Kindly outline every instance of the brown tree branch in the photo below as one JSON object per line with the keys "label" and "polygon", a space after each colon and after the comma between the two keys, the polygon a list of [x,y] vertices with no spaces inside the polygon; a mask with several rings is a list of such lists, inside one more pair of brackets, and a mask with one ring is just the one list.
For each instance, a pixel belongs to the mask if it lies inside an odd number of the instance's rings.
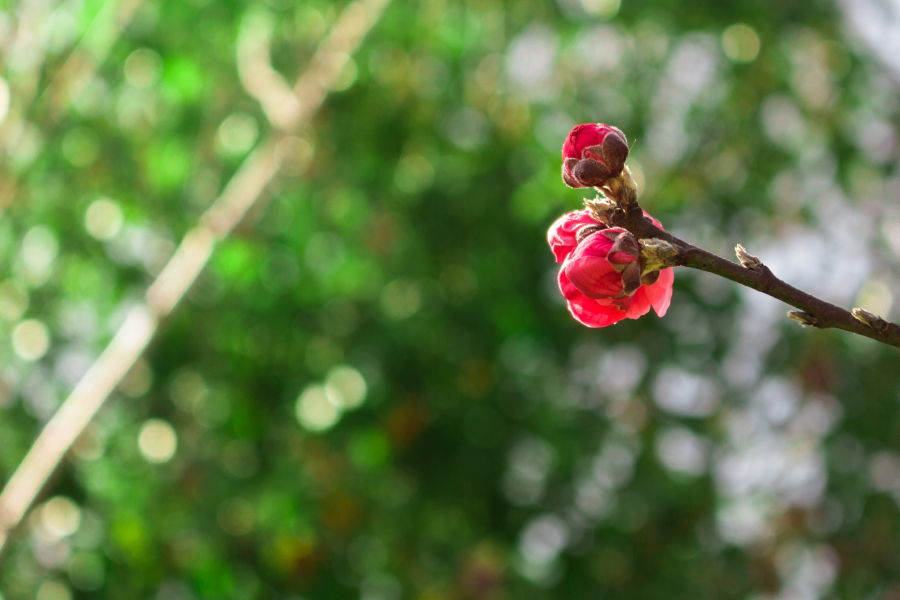
{"label": "brown tree branch", "polygon": [[617,208],[610,216],[611,225],[625,228],[640,239],[658,238],[667,241],[677,247],[678,251],[674,264],[715,274],[780,300],[802,312],[791,312],[787,315],[803,325],[821,329],[836,328],[863,336],[896,347],[900,348],[900,326],[858,308],[848,311],[804,292],[777,278],[771,270],[738,246],[738,254],[743,264],[737,264],[688,243],[658,228],[644,216],[640,207],[634,202],[625,209]]}

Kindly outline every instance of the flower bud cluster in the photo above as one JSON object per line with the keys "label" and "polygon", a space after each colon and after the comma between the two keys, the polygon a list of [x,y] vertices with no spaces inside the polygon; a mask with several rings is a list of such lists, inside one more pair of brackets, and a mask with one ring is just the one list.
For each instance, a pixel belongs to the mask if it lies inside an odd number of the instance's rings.
{"label": "flower bud cluster", "polygon": [[[559,287],[574,318],[588,327],[605,327],[626,318],[635,319],[647,313],[652,307],[659,316],[664,315],[670,303],[674,276],[672,268],[645,273],[646,260],[642,255],[642,244],[633,234],[621,228],[610,227],[596,219],[589,209],[569,213],[558,219],[548,231],[548,242],[558,262],[562,263],[558,277]],[[659,226],[658,222],[644,214]]]}
{"label": "flower bud cluster", "polygon": [[[637,206],[637,187],[625,163],[629,153],[626,137],[620,129],[604,124],[581,124],[572,129],[562,148],[562,177],[567,186],[574,188],[597,187],[607,195],[584,201],[587,209],[568,213],[556,221],[548,232],[548,242],[558,262],[562,263],[558,278],[559,287],[574,318],[588,327],[605,327],[626,318],[635,319],[649,312],[651,306],[659,316],[665,315],[671,299],[674,276],[671,266],[678,250],[669,243],[658,239],[641,240],[625,229],[614,226],[617,214]],[[645,218],[662,230],[661,224],[644,211]]]}

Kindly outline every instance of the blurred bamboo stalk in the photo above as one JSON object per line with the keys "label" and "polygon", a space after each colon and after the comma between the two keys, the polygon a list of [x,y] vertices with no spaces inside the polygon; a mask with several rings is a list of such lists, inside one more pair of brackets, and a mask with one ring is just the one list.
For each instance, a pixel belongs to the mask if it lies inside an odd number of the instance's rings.
{"label": "blurred bamboo stalk", "polygon": [[0,552],[4,546],[12,529],[18,525],[63,457],[114,389],[150,343],[162,317],[170,313],[195,281],[211,256],[216,241],[227,236],[256,202],[283,165],[289,146],[295,142],[291,134],[307,126],[369,30],[376,24],[389,0],[354,0],[343,12],[319,47],[310,64],[293,89],[296,101],[288,112],[280,112],[273,123],[283,131],[271,135],[246,159],[220,196],[202,216],[199,225],[188,232],[171,259],[147,291],[145,301],[134,306],[111,342],[87,372],[43,430],[0,494]]}

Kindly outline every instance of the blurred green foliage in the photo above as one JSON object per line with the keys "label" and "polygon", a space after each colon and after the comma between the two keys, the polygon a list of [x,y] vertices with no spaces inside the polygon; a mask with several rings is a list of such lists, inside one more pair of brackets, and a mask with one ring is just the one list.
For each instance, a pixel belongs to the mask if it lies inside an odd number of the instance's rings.
{"label": "blurred green foliage", "polygon": [[[705,275],[678,271],[671,313],[589,331],[571,320],[559,295],[544,231],[560,213],[578,208],[584,191],[566,189],[559,177],[559,147],[572,124],[596,120],[626,131],[645,207],[677,234],[727,256],[739,241],[788,280],[841,304],[891,310],[900,259],[896,172],[897,83],[848,33],[838,8],[823,0],[747,3],[595,0],[446,2],[395,0],[352,61],[343,90],[332,93],[304,137],[315,153],[289,165],[233,236],[217,247],[209,267],[72,452],[0,559],[0,593],[5,600],[92,598],[417,600],[555,598],[894,598],[899,592],[900,415],[896,351],[839,333],[801,330],[783,317],[784,307]],[[274,24],[272,63],[291,82],[301,73],[344,3],[144,1],[85,87],[71,99],[44,94],[79,40],[92,49],[92,26],[116,1],[6,4],[0,23],[11,103],[3,127],[2,214],[0,224],[0,474],[7,479],[37,434],[191,227],[271,125],[236,75],[236,40],[246,15],[266,14]]]}

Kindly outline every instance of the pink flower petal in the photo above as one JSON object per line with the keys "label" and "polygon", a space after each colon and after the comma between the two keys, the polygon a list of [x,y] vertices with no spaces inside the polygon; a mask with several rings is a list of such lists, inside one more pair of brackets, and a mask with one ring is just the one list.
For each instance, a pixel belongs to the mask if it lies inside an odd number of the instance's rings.
{"label": "pink flower petal", "polygon": [[636,319],[646,314],[651,309],[651,303],[645,292],[647,286],[641,286],[634,294],[622,302],[622,306],[626,312],[626,316],[631,319]]}
{"label": "pink flower petal", "polygon": [[674,275],[674,268],[668,268],[660,271],[659,279],[653,284],[649,286],[642,286],[641,289],[645,291],[657,315],[661,317],[665,315],[670,304],[673,291]]}
{"label": "pink flower petal", "polygon": [[596,300],[588,298],[584,296],[581,296],[568,302],[568,307],[570,312],[575,319],[584,325],[594,328],[605,327],[616,323],[626,317],[625,311],[621,310],[618,306],[611,304],[602,304]]}
{"label": "pink flower petal", "polygon": [[572,129],[565,142],[562,149],[562,154],[563,160],[570,158],[575,158],[579,159],[583,158],[582,153],[584,148],[601,144],[606,135],[611,130],[607,125],[589,123],[578,125]]}
{"label": "pink flower petal", "polygon": [[610,262],[605,258],[590,256],[577,259],[574,253],[566,262],[562,269],[571,283],[583,294],[591,298],[611,298],[620,294],[623,289],[622,275],[615,270]]}
{"label": "pink flower petal", "polygon": [[580,291],[573,285],[566,275],[564,267],[560,269],[558,276],[558,286],[563,296],[568,300],[576,298],[582,295]]}
{"label": "pink flower petal", "polygon": [[556,221],[548,230],[547,236],[548,242],[558,262],[562,262],[578,246],[576,237],[578,230],[587,225],[597,225],[598,221],[593,218],[588,210],[584,209],[565,214]]}
{"label": "pink flower petal", "polygon": [[614,245],[614,241],[607,234],[613,232],[617,233],[625,230],[616,228],[602,230],[599,235],[590,235],[581,242],[571,254],[571,259],[592,257],[605,259]]}

